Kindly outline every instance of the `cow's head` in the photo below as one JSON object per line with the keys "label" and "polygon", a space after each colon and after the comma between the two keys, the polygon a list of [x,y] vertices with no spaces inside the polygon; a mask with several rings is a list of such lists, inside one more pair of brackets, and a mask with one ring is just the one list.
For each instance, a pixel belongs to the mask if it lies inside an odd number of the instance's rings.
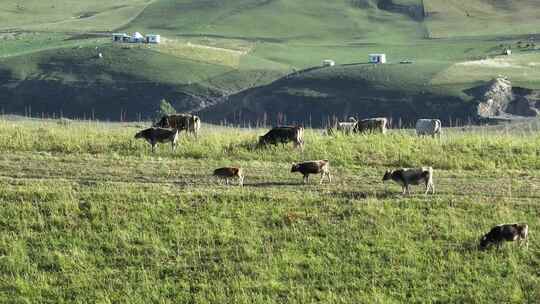
{"label": "cow's head", "polygon": [[387,170],[384,175],[382,179],[383,183],[384,182],[391,179],[392,177],[392,172],[391,170]]}
{"label": "cow's head", "polygon": [[298,172],[300,168],[300,165],[298,164],[293,163],[291,169],[291,173],[294,172]]}
{"label": "cow's head", "polygon": [[134,137],[135,139],[139,139],[144,137],[143,132],[144,131],[139,131],[141,132],[137,132]]}
{"label": "cow's head", "polygon": [[152,126],[155,127],[165,128],[169,125],[169,121],[167,116],[164,116],[157,122]]}
{"label": "cow's head", "polygon": [[484,235],[481,239],[479,248],[482,250],[486,249],[490,244],[491,243],[491,239],[486,235]]}

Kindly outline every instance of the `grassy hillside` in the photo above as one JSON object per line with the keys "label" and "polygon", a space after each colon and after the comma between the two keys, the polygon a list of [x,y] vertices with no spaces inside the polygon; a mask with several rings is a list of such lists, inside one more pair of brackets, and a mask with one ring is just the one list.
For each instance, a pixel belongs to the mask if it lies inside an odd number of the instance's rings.
{"label": "grassy hillside", "polygon": [[[412,137],[408,131],[393,130],[388,136],[327,137],[314,130],[307,130],[306,148],[303,154],[289,146],[254,151],[249,147],[264,130],[218,128],[205,125],[201,139],[183,138],[179,150],[173,154],[168,146],[161,146],[153,156],[147,144],[132,138],[139,127],[123,124],[4,121],[0,122],[1,209],[0,262],[1,302],[121,302],[274,303],[337,302],[341,303],[378,302],[502,302],[513,303],[534,302],[540,295],[537,269],[539,245],[534,236],[538,226],[540,179],[536,147],[540,142],[537,126],[473,131],[447,130],[442,140]],[[382,174],[388,167],[434,165],[437,195],[424,197],[416,186],[411,197],[400,196],[398,185],[381,183]],[[507,243],[502,250],[477,251],[476,245],[482,233],[500,222],[529,222],[531,237],[528,251]],[[316,178],[308,185],[301,185],[301,176],[290,173],[290,161],[330,158],[334,182],[317,186]],[[233,164],[244,166],[247,175],[244,187],[220,185],[209,176],[214,168]]]}
{"label": "grassy hillside", "polygon": [[153,1],[146,0],[120,0],[113,3],[105,0],[89,1],[79,1],[53,0],[45,2],[38,0],[27,0],[23,1],[11,0],[5,0],[2,4],[4,9],[0,13],[0,28],[7,31],[12,30],[17,30],[54,32],[63,31],[71,32],[84,31],[110,31],[129,22],[146,8],[147,5]]}
{"label": "grassy hillside", "polygon": [[[402,94],[405,100],[420,97],[422,104],[430,102],[424,96],[427,91],[439,100],[461,98],[462,106],[466,106],[462,91],[501,74],[510,77],[516,85],[532,88],[540,87],[536,74],[538,51],[532,39],[538,33],[536,23],[538,10],[533,1],[491,1],[347,0],[333,1],[314,0],[307,3],[290,0],[177,1],[167,0],[124,0],[111,4],[107,1],[79,2],[56,0],[46,4],[39,1],[8,1],[0,15],[0,89],[7,98],[3,100],[3,111],[22,113],[30,106],[40,112],[59,113],[81,117],[99,108],[99,118],[118,119],[118,113],[129,107],[127,119],[150,116],[161,98],[170,99],[179,111],[194,111],[241,96],[243,102],[258,108],[257,99],[245,99],[246,91],[261,85],[270,102],[279,102],[281,88],[276,92],[269,92],[264,86],[293,72],[320,66],[323,59],[332,59],[345,66],[325,72],[325,79],[337,85],[347,103],[357,103],[348,97],[358,95],[358,88],[339,85],[344,71],[346,78],[367,86],[360,102],[376,102],[372,93],[377,92],[384,99],[396,94]],[[118,31],[162,34],[163,42],[160,46],[112,46],[109,33]],[[375,70],[361,65],[348,65],[367,62],[367,53],[385,52],[392,64],[406,59],[415,63],[406,67],[392,66]],[[502,64],[479,61],[492,58],[510,46],[514,49],[514,55]],[[103,52],[104,60],[94,60],[98,52]],[[295,107],[306,110],[301,99]],[[353,104],[346,107],[362,108],[362,104]],[[320,91],[320,87],[307,87],[311,91]],[[386,108],[380,115],[396,110]],[[217,115],[221,113],[212,108],[211,112]],[[79,101],[70,107],[73,98]],[[228,112],[243,110],[235,107]],[[77,93],[64,95],[64,91]],[[291,88],[297,91],[305,88]]]}
{"label": "grassy hillside", "polygon": [[[243,38],[271,42],[284,42],[299,43],[308,41],[318,44],[322,42],[342,42],[358,40],[374,40],[378,42],[384,38],[400,41],[414,37],[422,37],[423,33],[421,24],[404,15],[374,8],[371,1],[338,1],[332,3],[321,0],[316,0],[305,3],[289,0],[274,1],[256,0],[212,1],[199,2],[162,0],[157,1],[148,7],[128,28],[134,30],[140,28],[163,31],[178,35],[204,35]],[[407,1],[418,5],[421,1]],[[364,2],[368,5],[360,5]]]}
{"label": "grassy hillside", "polygon": [[497,35],[508,36],[534,34],[538,34],[538,28],[540,25],[540,14],[537,1],[531,0],[479,0],[475,1],[463,0],[424,0],[425,12],[426,16],[425,23],[428,29],[430,37],[435,38],[475,36],[492,36]]}

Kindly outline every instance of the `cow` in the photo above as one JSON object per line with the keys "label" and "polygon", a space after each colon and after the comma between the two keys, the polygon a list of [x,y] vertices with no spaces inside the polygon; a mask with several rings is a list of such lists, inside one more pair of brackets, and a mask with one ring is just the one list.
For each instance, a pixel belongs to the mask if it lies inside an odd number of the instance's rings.
{"label": "cow", "polygon": [[166,115],[161,118],[158,122],[154,124],[154,127],[179,129],[177,130],[181,131],[185,131],[194,134],[196,138],[201,127],[201,121],[199,117],[195,115],[189,114],[173,114],[171,115]]}
{"label": "cow", "polygon": [[155,148],[159,142],[160,143],[171,142],[172,150],[175,151],[179,135],[179,130],[175,129],[153,128],[149,128],[136,133],[134,138],[137,139],[144,138],[152,147],[152,152],[155,152]]}
{"label": "cow", "polygon": [[517,222],[512,224],[501,224],[494,227],[486,234],[481,238],[480,243],[480,249],[482,250],[486,249],[491,245],[496,245],[499,249],[504,241],[518,241],[519,246],[521,246],[523,241],[528,249],[528,225],[524,223],[518,224]]}
{"label": "cow", "polygon": [[277,145],[279,143],[285,144],[292,141],[295,147],[299,147],[303,150],[304,140],[304,128],[301,126],[281,126],[273,128],[264,135],[259,138],[259,145],[262,146],[269,144]]}
{"label": "cow", "polygon": [[420,183],[424,183],[426,189],[425,194],[427,195],[430,189],[433,195],[435,193],[435,189],[433,181],[433,167],[423,167],[421,168],[403,168],[391,171],[390,170],[386,171],[383,177],[383,182],[390,180],[392,180],[402,186],[402,194],[410,194],[410,185],[419,185]]}
{"label": "cow", "polygon": [[442,132],[442,124],[440,120],[438,119],[419,119],[416,123],[416,134],[419,136],[429,135],[430,136],[435,137],[435,135],[441,136]]}
{"label": "cow", "polygon": [[366,118],[368,119],[363,119],[357,122],[355,127],[354,128],[353,132],[356,133],[379,133],[386,134],[387,130],[387,126],[388,122],[387,118]]}
{"label": "cow", "polygon": [[299,172],[303,175],[303,179],[304,183],[307,183],[309,179],[309,174],[321,174],[320,184],[322,184],[325,176],[327,176],[329,182],[331,182],[331,177],[329,169],[329,160],[318,160],[314,161],[309,161],[298,163],[292,163],[291,173]]}
{"label": "cow", "polygon": [[213,173],[213,176],[220,178],[225,179],[227,186],[229,183],[229,178],[238,178],[240,187],[244,185],[243,184],[244,176],[243,169],[239,167],[224,167],[216,169],[215,169]]}
{"label": "cow", "polygon": [[[339,132],[341,132],[347,135],[349,135],[353,133],[355,128],[357,124],[357,120],[353,117],[350,117],[348,122],[337,122],[335,126],[335,129]],[[334,134],[334,128],[329,128],[327,133],[331,135]]]}

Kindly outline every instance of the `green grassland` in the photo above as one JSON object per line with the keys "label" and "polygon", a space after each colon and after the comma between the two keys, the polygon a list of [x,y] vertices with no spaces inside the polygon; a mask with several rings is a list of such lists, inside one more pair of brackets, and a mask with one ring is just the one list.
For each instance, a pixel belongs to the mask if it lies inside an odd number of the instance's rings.
{"label": "green grassland", "polygon": [[[289,146],[255,150],[253,145],[263,129],[237,129],[204,125],[200,139],[182,136],[180,147],[175,153],[165,144],[152,155],[147,144],[132,137],[143,125],[90,122],[1,120],[0,125],[1,172],[0,211],[0,301],[13,303],[36,302],[222,303],[321,302],[346,303],[433,302],[517,303],[534,302],[540,295],[538,269],[540,247],[534,235],[539,223],[540,168],[538,123],[504,127],[447,130],[441,139],[417,138],[408,130],[393,130],[386,136],[379,135],[327,137],[318,130],[306,130],[306,149],[302,152]],[[424,196],[418,186],[412,196],[401,196],[399,186],[380,182],[387,167],[433,165],[437,195]],[[500,222],[528,222],[532,236],[527,251],[507,243],[501,250],[478,251],[476,245],[481,234]],[[307,185],[301,184],[301,176],[289,173],[291,161],[330,158],[333,182],[319,186],[317,176]],[[245,187],[225,186],[209,176],[214,168],[238,164],[246,169]]]}

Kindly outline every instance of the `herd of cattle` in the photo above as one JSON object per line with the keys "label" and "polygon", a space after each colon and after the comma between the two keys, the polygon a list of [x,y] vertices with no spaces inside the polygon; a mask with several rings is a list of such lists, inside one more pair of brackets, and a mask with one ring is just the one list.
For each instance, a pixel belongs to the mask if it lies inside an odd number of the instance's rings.
{"label": "herd of cattle", "polygon": [[[173,150],[175,150],[179,137],[179,132],[183,131],[192,133],[196,138],[201,127],[201,121],[198,116],[190,114],[175,114],[164,116],[151,127],[136,133],[135,138],[146,140],[151,146],[153,153],[158,143],[170,142]],[[433,167],[422,167],[420,168],[402,168],[386,171],[381,181],[385,182],[391,180],[402,186],[402,194],[410,194],[410,185],[424,184],[426,196],[430,191],[434,195]],[[482,237],[479,248],[484,249],[491,245],[499,247],[505,241],[518,241],[520,245],[524,242],[528,247],[528,224],[502,224],[494,227]],[[326,132],[330,135],[340,132],[348,135],[358,133],[376,133],[387,134],[388,120],[384,118],[371,118],[360,120],[350,117],[348,122],[337,122],[333,128],[329,128]],[[304,128],[300,126],[279,126],[273,128],[259,138],[258,146],[285,144],[292,142],[294,146],[303,149],[304,145]],[[310,174],[321,174],[320,184],[326,176],[331,183],[329,160],[314,160],[292,164],[291,173],[298,172],[302,174],[304,183],[308,182]],[[416,134],[420,136],[442,136],[442,125],[439,119],[419,119],[416,124]],[[230,179],[238,179],[239,186],[243,186],[244,172],[242,168],[236,167],[224,167],[214,170],[213,175],[226,181],[227,186]]]}

